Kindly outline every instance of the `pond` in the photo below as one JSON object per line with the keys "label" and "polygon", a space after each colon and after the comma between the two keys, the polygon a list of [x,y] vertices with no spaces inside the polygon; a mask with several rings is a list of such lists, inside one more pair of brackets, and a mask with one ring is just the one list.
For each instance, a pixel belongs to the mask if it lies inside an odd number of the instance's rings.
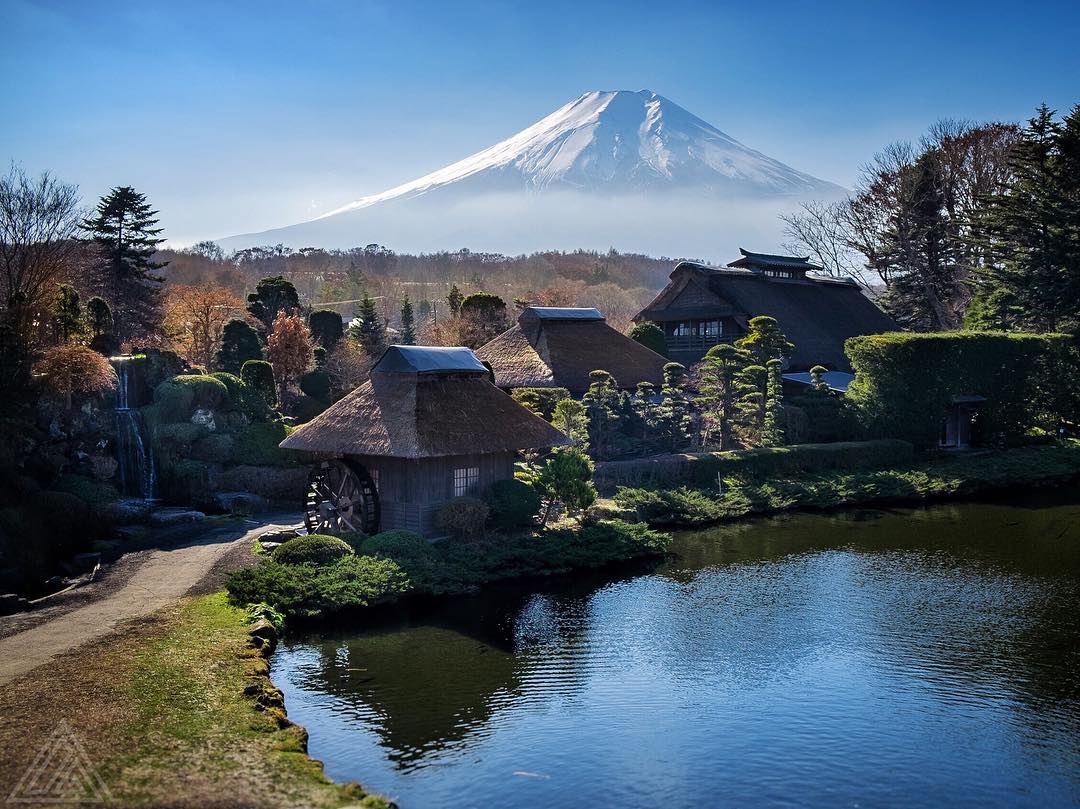
{"label": "pond", "polygon": [[310,752],[335,780],[356,780],[411,807],[688,806],[1063,806],[1080,804],[1080,492],[1072,488],[990,502],[879,511],[790,515],[678,535],[673,559],[618,572],[489,589],[480,595],[447,599],[349,629],[335,628],[289,637],[273,658],[273,678],[285,693],[289,717],[310,731]]}

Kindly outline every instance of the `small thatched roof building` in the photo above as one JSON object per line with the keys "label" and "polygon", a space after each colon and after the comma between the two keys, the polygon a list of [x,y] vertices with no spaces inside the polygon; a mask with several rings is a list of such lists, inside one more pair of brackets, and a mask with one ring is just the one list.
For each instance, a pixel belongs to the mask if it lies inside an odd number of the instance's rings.
{"label": "small thatched roof building", "polygon": [[698,361],[712,345],[734,341],[746,333],[749,319],[766,314],[777,319],[782,330],[796,346],[789,365],[792,370],[805,370],[820,364],[832,370],[849,371],[851,366],[844,352],[844,342],[849,337],[897,330],[897,325],[868,298],[854,280],[813,275],[821,269],[804,257],[789,257],[754,253],[740,249],[742,256],[724,268],[714,268],[691,262],[680,262],[670,275],[670,281],[651,304],[633,318],[638,322],[654,322],[663,329],[671,358],[688,365]]}
{"label": "small thatched roof building", "polygon": [[621,388],[632,389],[640,382],[649,382],[658,386],[662,383],[664,366],[668,360],[608,325],[603,315],[596,308],[528,307],[521,314],[516,325],[477,350],[476,355],[492,367],[496,385],[505,389],[525,387],[564,387],[575,395],[583,394],[590,384],[589,373],[602,368],[611,373]]}
{"label": "small thatched roof building", "polygon": [[[519,450],[547,448],[570,443],[568,438],[492,384],[489,371],[468,348],[390,346],[371,372],[371,379],[285,439],[280,446],[344,460],[342,468],[324,466],[322,471],[334,480],[312,481],[315,490],[309,498],[309,526],[321,530],[348,530],[363,522],[369,534],[373,528],[368,499],[375,495],[376,529],[404,528],[430,535],[435,532],[434,517],[439,508],[454,497],[482,494],[494,481],[513,478],[513,463]],[[358,491],[351,503],[341,503],[338,491]],[[359,514],[344,525],[334,524],[344,512]]]}

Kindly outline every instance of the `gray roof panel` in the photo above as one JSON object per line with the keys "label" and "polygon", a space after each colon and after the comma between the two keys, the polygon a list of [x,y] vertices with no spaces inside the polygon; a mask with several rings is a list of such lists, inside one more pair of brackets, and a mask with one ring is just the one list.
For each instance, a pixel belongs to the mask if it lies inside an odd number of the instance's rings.
{"label": "gray roof panel", "polygon": [[572,307],[541,307],[531,306],[526,308],[523,314],[531,313],[542,320],[554,320],[601,321],[605,319],[601,312],[596,308]]}
{"label": "gray roof panel", "polygon": [[465,347],[446,347],[391,345],[384,353],[373,369],[371,373],[488,373],[487,369],[470,349]]}

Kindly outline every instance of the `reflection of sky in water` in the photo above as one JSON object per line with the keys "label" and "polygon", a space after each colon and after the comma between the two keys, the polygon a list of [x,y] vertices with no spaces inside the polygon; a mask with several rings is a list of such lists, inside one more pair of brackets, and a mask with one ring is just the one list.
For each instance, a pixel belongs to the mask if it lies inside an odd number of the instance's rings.
{"label": "reflection of sky in water", "polygon": [[527,589],[500,586],[475,597],[443,600],[410,620],[351,633],[333,632],[288,640],[274,658],[274,680],[285,692],[290,718],[309,728],[311,755],[324,760],[330,777],[356,780],[399,799],[404,808],[451,805],[526,806],[555,804],[640,806],[743,805],[1066,805],[1080,801],[1080,507],[1045,494],[1036,504],[947,506],[928,510],[791,516],[682,535],[676,558],[640,575],[602,578],[589,573]]}

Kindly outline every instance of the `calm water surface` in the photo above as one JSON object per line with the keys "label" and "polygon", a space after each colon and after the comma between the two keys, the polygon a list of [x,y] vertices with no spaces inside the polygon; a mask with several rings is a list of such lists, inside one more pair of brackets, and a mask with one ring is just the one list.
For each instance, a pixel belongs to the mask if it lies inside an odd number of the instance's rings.
{"label": "calm water surface", "polygon": [[515,807],[582,806],[1080,806],[1080,489],[1003,502],[827,515],[795,515],[679,535],[673,560],[612,574],[490,590],[481,595],[451,599],[359,626],[290,637],[273,658],[273,678],[285,693],[289,717],[310,730],[310,750],[332,778],[358,780],[409,808],[451,806]]}

